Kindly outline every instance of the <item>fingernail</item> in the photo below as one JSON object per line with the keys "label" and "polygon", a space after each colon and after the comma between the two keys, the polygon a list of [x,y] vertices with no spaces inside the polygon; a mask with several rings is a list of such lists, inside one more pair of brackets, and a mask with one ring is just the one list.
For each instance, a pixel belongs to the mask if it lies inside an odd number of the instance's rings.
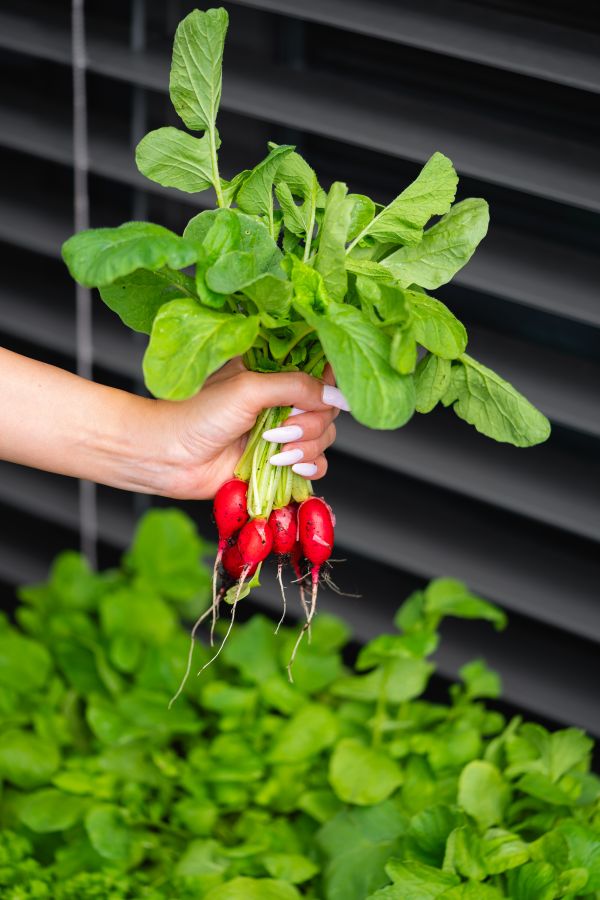
{"label": "fingernail", "polygon": [[292,406],[289,416],[290,417],[302,414],[306,411],[304,410],[299,408],[293,407]]}
{"label": "fingernail", "polygon": [[269,461],[272,465],[281,466],[291,465],[298,462],[303,459],[304,451],[298,448],[291,450],[283,451],[272,456]]}
{"label": "fingernail", "polygon": [[329,385],[324,385],[322,395],[322,399],[325,404],[338,408],[345,411],[350,411],[350,407],[347,400],[340,390],[337,387]]}
{"label": "fingernail", "polygon": [[306,477],[313,476],[317,471],[317,465],[312,463],[299,463],[292,466],[292,471],[299,475]]}
{"label": "fingernail", "polygon": [[283,426],[267,430],[262,435],[263,439],[269,442],[278,443],[286,443],[292,441],[301,439],[303,435],[303,430],[300,426],[294,425],[289,426]]}

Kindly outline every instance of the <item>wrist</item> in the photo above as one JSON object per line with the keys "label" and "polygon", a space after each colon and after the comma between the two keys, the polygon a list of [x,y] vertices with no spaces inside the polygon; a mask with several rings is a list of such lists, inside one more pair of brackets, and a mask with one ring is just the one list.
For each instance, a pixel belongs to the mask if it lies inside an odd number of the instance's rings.
{"label": "wrist", "polygon": [[91,421],[84,441],[88,454],[91,458],[91,470],[97,474],[94,480],[120,489],[163,496],[175,496],[174,492],[183,463],[183,452],[179,445],[174,432],[172,415],[168,415],[165,402],[119,391],[117,396],[113,395],[109,406],[111,414],[108,421]]}

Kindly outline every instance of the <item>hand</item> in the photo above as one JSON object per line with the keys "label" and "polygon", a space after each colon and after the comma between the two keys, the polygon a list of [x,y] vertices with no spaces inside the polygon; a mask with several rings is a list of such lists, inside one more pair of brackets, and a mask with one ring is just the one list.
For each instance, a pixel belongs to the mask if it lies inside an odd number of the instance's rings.
{"label": "hand", "polygon": [[[292,464],[295,471],[311,479],[322,478],[328,468],[324,452],[334,442],[336,433],[334,422],[341,408],[348,409],[343,395],[334,387],[331,369],[327,367],[322,381],[302,373],[262,374],[246,371],[240,358],[227,364],[210,378],[195,397],[179,403],[159,401],[161,420],[167,431],[167,457],[171,460],[169,478],[160,493],[179,499],[211,499],[221,484],[231,477],[244,448],[248,434],[261,410],[275,406],[294,406],[294,414],[283,423],[284,432],[278,429],[266,433],[266,438],[274,443],[274,464]],[[284,452],[276,455],[276,443],[285,443]]]}

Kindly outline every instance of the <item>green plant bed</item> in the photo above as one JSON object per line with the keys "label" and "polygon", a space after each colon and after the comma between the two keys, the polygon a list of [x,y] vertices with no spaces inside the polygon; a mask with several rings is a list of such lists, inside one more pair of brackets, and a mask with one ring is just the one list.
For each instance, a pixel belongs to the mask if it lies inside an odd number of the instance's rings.
{"label": "green plant bed", "polygon": [[[178,620],[194,616],[207,602],[209,576],[199,559],[206,550],[189,519],[178,510],[152,511],[141,522],[121,569],[94,575],[79,555],[70,551],[57,558],[47,583],[21,589],[16,625],[0,622],[0,776],[1,780],[0,893],[2,900],[156,898],[223,900],[368,900],[467,900],[546,900],[600,896],[600,780],[588,771],[592,740],[574,727],[553,733],[517,717],[510,722],[484,702],[499,695],[500,679],[480,661],[467,663],[444,704],[419,700],[435,667],[431,662],[442,617],[482,618],[501,629],[505,615],[454,580],[440,578],[407,599],[395,618],[395,628],[361,648],[354,672],[344,667],[341,652],[350,635],[344,623],[322,612],[315,618],[311,643],[300,649],[291,685],[284,674],[296,628],[284,628],[275,636],[273,622],[260,615],[235,628],[218,659],[188,686],[170,712],[167,706],[185,667],[190,640]],[[195,672],[215,650],[196,645]]]}

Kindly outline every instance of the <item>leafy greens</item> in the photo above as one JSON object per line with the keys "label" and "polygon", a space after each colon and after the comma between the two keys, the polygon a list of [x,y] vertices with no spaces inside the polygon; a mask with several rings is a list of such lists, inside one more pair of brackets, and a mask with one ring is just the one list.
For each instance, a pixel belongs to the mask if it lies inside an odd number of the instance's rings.
{"label": "leafy greens", "polygon": [[468,261],[487,232],[489,213],[484,199],[468,199],[454,204],[458,179],[450,159],[436,151],[415,180],[384,208],[335,181],[326,193],[313,170],[291,146],[270,145],[266,158],[227,181],[219,173],[217,120],[222,86],[222,64],[228,16],[224,9],[194,10],[180,23],[175,34],[170,80],[170,100],[189,132],[169,126],[152,131],[141,140],[135,154],[139,170],[151,180],[192,194],[213,188],[218,207],[195,215],[182,236],[152,223],[136,222],[76,234],[63,245],[63,256],[74,279],[87,286],[99,288],[102,298],[129,327],[151,335],[143,367],[148,389],[157,397],[180,399],[194,395],[213,371],[234,355],[242,355],[248,367],[259,371],[302,370],[319,376],[328,360],[357,420],[370,428],[391,429],[405,424],[415,411],[429,412],[441,401],[487,436],[524,447],[546,440],[550,429],[547,419],[507,383],[465,354],[467,335],[464,327],[441,302],[425,293],[447,283]]}
{"label": "leafy greens", "polygon": [[[401,900],[438,897],[444,900],[592,900],[600,889],[600,780],[588,770],[593,742],[576,727],[553,732],[517,717],[507,721],[493,706],[501,681],[480,659],[464,665],[446,703],[421,698],[435,668],[430,658],[439,643],[439,625],[446,616],[484,619],[500,629],[507,623],[503,612],[453,579],[439,578],[410,596],[397,612],[394,631],[374,638],[360,650],[354,669],[347,668],[341,655],[351,636],[345,623],[323,613],[314,620],[312,644],[303,644],[296,661],[294,686],[285,679],[285,667],[296,636],[292,627],[274,635],[274,623],[257,614],[235,630],[213,667],[189,682],[179,704],[169,711],[166,703],[179,682],[188,639],[177,618],[194,618],[208,600],[211,576],[199,559],[210,551],[184,513],[174,510],[152,510],[142,519],[120,569],[94,574],[80,555],[69,551],[57,557],[46,583],[21,588],[15,624],[0,616],[0,894],[4,900],[314,900]],[[200,644],[196,651],[207,660],[210,648]]]}

